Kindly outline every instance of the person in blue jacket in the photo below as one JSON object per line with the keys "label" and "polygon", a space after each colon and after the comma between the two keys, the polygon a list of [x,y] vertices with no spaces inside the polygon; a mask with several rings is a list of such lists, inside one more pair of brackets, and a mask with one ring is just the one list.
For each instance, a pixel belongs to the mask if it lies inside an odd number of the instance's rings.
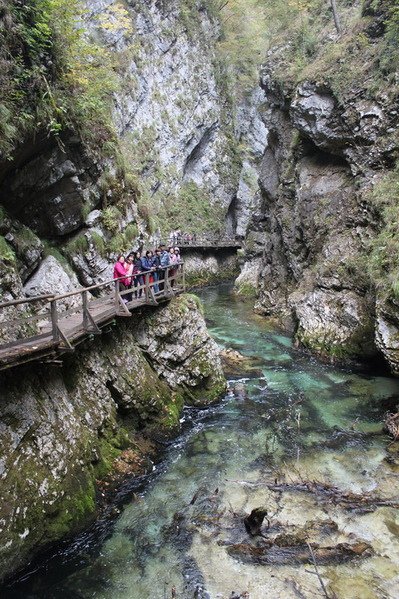
{"label": "person in blue jacket", "polygon": [[166,247],[162,245],[159,249],[159,257],[160,265],[158,273],[159,273],[159,290],[162,291],[164,290],[164,286],[165,272],[166,268],[169,266],[170,262],[169,253],[166,249]]}
{"label": "person in blue jacket", "polygon": [[149,279],[150,286],[152,286],[155,293],[158,293],[159,289],[157,284],[158,278],[157,266],[158,266],[160,261],[156,257],[151,250],[147,250],[145,255],[142,259],[142,263],[145,271],[150,272]]}

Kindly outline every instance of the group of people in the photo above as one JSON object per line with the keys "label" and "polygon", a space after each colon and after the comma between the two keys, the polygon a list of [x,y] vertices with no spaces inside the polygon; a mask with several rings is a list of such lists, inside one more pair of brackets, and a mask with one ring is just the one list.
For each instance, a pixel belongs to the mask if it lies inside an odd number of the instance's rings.
{"label": "group of people", "polygon": [[184,243],[188,243],[192,242],[196,240],[196,236],[195,234],[183,233],[183,232],[179,230],[175,230],[170,232],[169,239],[169,244],[174,246],[179,243],[183,242]]}
{"label": "group of people", "polygon": [[127,303],[133,299],[133,294],[136,299],[142,297],[145,280],[145,273],[149,273],[149,281],[153,288],[155,295],[164,291],[165,272],[168,267],[177,267],[168,269],[168,276],[171,286],[174,286],[176,273],[181,260],[179,248],[171,246],[167,250],[165,246],[161,246],[153,251],[149,250],[143,254],[139,251],[129,253],[127,256],[120,254],[114,267],[114,279],[119,279],[119,286],[121,292],[132,290],[130,293],[123,294],[123,300]]}

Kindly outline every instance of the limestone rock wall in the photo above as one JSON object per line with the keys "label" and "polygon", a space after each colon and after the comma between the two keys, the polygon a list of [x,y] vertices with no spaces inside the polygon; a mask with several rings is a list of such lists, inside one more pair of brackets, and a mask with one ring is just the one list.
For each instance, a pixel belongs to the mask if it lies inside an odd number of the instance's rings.
{"label": "limestone rock wall", "polygon": [[388,302],[378,295],[367,274],[368,243],[377,233],[379,225],[375,210],[367,199],[367,193],[374,181],[378,180],[381,170],[394,164],[397,151],[398,122],[388,98],[368,99],[358,89],[342,106],[327,86],[305,80],[294,89],[285,90],[273,79],[273,69],[272,60],[263,73],[261,85],[265,96],[261,114],[267,131],[267,140],[261,162],[257,169],[260,199],[252,214],[246,237],[245,257],[242,273],[237,281],[238,289],[252,285],[258,296],[255,309],[268,316],[278,316],[285,324],[293,327],[297,341],[323,355],[344,358],[368,357],[380,350],[393,370],[397,373],[397,315],[394,301]]}
{"label": "limestone rock wall", "polygon": [[[140,0],[126,3],[121,26],[116,16],[121,5],[114,0],[86,0],[86,11],[81,25],[92,38],[112,53],[114,66],[110,74],[115,80],[112,115],[116,139],[104,141],[96,153],[88,152],[77,132],[64,130],[57,138],[38,130],[32,139],[22,139],[11,160],[0,162],[0,210],[3,206],[8,214],[0,233],[4,238],[5,250],[0,246],[0,260],[4,258],[8,246],[15,251],[11,238],[14,227],[30,229],[32,239],[27,244],[32,255],[23,260],[22,285],[38,266],[40,261],[54,249],[65,257],[84,286],[109,279],[110,263],[118,252],[136,249],[160,229],[164,238],[175,228],[191,233],[208,232],[233,233],[245,209],[237,210],[236,199],[249,193],[247,188],[251,173],[241,181],[239,194],[240,161],[235,150],[240,138],[247,133],[249,121],[256,122],[251,103],[237,116],[221,80],[217,48],[220,27],[202,2]],[[46,245],[37,248],[36,236]],[[253,125],[249,134],[256,137]]]}
{"label": "limestone rock wall", "polygon": [[183,403],[207,404],[223,394],[225,384],[217,346],[208,335],[197,299],[187,295],[172,300],[169,304],[118,324],[117,328],[82,347],[60,367],[52,365],[37,365],[12,371],[1,376],[0,429],[0,534],[2,541],[0,549],[0,577],[10,574],[27,563],[39,549],[86,524],[95,509],[96,480],[106,475],[122,448],[135,447],[135,433],[139,431],[153,438],[164,438],[177,433]]}
{"label": "limestone rock wall", "polygon": [[186,279],[186,284],[191,288],[200,287],[206,285],[213,285],[224,282],[234,280],[239,271],[239,262],[236,250],[225,249],[216,251],[210,250],[198,252],[195,251],[183,250],[183,256]]}

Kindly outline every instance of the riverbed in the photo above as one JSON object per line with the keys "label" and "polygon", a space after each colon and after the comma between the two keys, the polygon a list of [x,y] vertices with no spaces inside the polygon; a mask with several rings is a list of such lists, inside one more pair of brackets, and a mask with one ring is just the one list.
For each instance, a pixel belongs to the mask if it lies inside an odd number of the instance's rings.
{"label": "riverbed", "polygon": [[[252,599],[279,599],[326,596],[322,584],[331,598],[348,599],[399,598],[399,517],[397,508],[388,505],[398,496],[399,468],[386,450],[389,439],[380,432],[383,414],[399,402],[399,381],[377,371],[339,368],[324,364],[293,346],[290,338],[253,313],[248,305],[234,297],[228,285],[201,291],[210,332],[220,345],[233,348],[252,360],[230,378],[229,391],[217,406],[201,411],[187,409],[182,417],[183,435],[167,448],[164,458],[149,476],[130,488],[117,518],[111,518],[97,531],[63,547],[44,567],[3,593],[6,598],[55,599],[185,599],[246,597]],[[354,556],[323,559],[301,560],[309,542],[312,548],[367,547]],[[243,523],[244,517],[259,506],[268,511],[262,527],[264,536],[250,537]],[[378,499],[381,505],[357,506],[343,499],[352,493]],[[279,539],[278,551],[270,554],[271,540]]]}

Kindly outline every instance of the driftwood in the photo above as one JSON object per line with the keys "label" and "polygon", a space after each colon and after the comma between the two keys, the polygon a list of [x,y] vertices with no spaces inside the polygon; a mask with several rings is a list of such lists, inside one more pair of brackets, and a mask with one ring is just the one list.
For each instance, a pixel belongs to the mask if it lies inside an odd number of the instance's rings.
{"label": "driftwood", "polygon": [[287,565],[310,564],[314,565],[315,559],[319,565],[327,565],[337,563],[343,563],[359,557],[369,557],[372,553],[371,546],[364,542],[358,542],[353,544],[345,543],[339,543],[334,546],[320,546],[314,543],[310,545],[302,542],[296,545],[278,545],[278,538],[273,541],[264,541],[262,545],[254,546],[248,543],[241,543],[229,545],[226,550],[231,556],[245,563],[250,563],[264,565]]}
{"label": "driftwood", "polygon": [[384,428],[388,433],[388,434],[392,436],[395,441],[399,439],[399,412],[395,413],[389,413],[389,412],[385,415],[384,422]]}
{"label": "driftwood", "polygon": [[372,493],[367,492],[360,494],[350,492],[345,492],[334,486],[314,481],[299,481],[301,482],[273,484],[267,485],[268,490],[279,492],[303,492],[315,494],[319,498],[327,500],[337,505],[346,510],[361,512],[373,512],[377,507],[384,506],[399,508],[399,498],[388,499],[382,498]]}
{"label": "driftwood", "polygon": [[[310,543],[307,543],[312,559],[313,564],[315,569],[315,573],[319,581],[324,595],[326,599],[335,599],[336,595],[330,597],[328,593],[323,580],[320,574],[318,567],[317,561],[312,547]],[[305,571],[309,572],[308,570]]]}

